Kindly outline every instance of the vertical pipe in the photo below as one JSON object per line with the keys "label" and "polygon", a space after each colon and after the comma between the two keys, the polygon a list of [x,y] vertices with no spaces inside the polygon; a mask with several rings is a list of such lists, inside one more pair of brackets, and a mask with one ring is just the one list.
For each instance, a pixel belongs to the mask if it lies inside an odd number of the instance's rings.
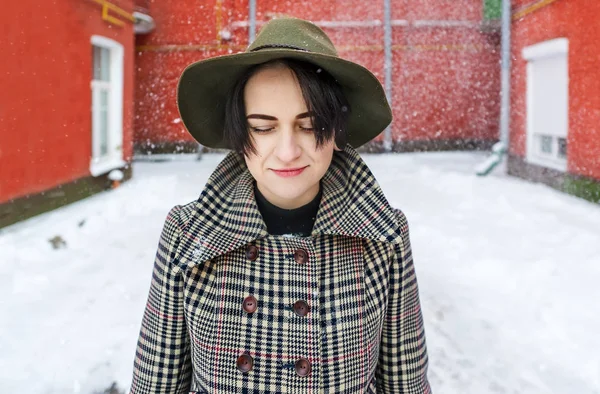
{"label": "vertical pipe", "polygon": [[501,105],[500,128],[500,142],[504,145],[504,149],[508,150],[510,121],[510,90],[511,56],[510,40],[511,40],[511,0],[502,0],[502,39],[501,43],[502,47],[501,76]]}
{"label": "vertical pipe", "polygon": [[[392,107],[392,37],[391,14],[391,0],[384,0],[384,56],[385,86],[385,90],[388,101]],[[385,129],[383,147],[385,152],[390,152],[392,149],[392,140],[391,125]]]}
{"label": "vertical pipe", "polygon": [[256,32],[256,0],[249,0],[249,44],[254,40]]}

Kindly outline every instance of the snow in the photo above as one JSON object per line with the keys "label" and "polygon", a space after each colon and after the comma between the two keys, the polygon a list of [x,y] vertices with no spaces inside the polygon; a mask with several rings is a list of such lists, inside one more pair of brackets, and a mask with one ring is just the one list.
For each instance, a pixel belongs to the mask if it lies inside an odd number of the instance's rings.
{"label": "snow", "polygon": [[[504,175],[502,165],[486,177],[475,177],[473,168],[487,158],[483,153],[451,152],[363,155],[379,181],[392,205],[402,209],[408,217],[423,309],[430,360],[430,379],[434,393],[453,394],[512,393],[600,394],[600,318],[597,306],[600,294],[600,206],[539,185]],[[115,380],[122,391],[129,388],[136,342],[150,282],[155,249],[166,214],[173,205],[193,201],[223,154],[204,154],[198,162],[195,155],[181,155],[164,162],[134,162],[134,178],[115,189],[0,230],[0,390],[2,394],[30,392],[100,394]]]}

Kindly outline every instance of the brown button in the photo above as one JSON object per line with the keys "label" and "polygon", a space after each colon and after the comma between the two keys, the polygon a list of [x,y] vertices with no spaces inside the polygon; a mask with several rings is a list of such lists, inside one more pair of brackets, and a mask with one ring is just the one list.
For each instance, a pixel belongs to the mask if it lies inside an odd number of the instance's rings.
{"label": "brown button", "polygon": [[299,249],[295,251],[294,256],[296,262],[300,264],[303,264],[307,262],[308,260],[308,254],[305,250],[301,249]]}
{"label": "brown button", "polygon": [[257,259],[258,255],[258,249],[257,247],[253,245],[249,245],[247,248],[246,252],[246,256],[249,260],[253,261]]}
{"label": "brown button", "polygon": [[305,301],[301,300],[295,302],[293,308],[295,313],[299,316],[305,316],[308,314],[309,310],[309,306]]}
{"label": "brown button", "polygon": [[249,296],[244,299],[243,304],[243,308],[246,312],[251,313],[253,313],[257,308],[257,301],[255,297],[253,296]]}
{"label": "brown button", "polygon": [[306,359],[300,359],[296,362],[295,367],[296,373],[300,376],[307,376],[310,374],[311,370],[311,366],[310,362]]}
{"label": "brown button", "polygon": [[237,367],[240,371],[245,373],[246,372],[250,371],[253,367],[253,359],[250,355],[246,354],[243,354],[238,357],[237,362]]}

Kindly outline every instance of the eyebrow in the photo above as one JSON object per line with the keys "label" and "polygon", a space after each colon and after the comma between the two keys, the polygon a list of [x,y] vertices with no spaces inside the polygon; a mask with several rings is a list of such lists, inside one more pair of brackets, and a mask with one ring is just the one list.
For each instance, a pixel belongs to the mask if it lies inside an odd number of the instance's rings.
{"label": "eyebrow", "polygon": [[[273,120],[278,120],[276,117],[268,115],[262,114],[251,114],[246,117],[248,119],[254,119]],[[306,118],[311,116],[311,113],[307,112],[305,112],[300,114],[295,117],[297,119],[301,119]]]}

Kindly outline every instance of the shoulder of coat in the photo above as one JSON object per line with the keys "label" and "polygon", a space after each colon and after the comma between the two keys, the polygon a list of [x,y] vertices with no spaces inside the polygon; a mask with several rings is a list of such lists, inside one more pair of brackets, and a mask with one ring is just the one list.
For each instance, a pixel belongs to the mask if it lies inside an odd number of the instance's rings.
{"label": "shoulder of coat", "polygon": [[183,205],[180,205],[179,216],[178,221],[179,219],[179,225],[181,229],[185,232],[188,227],[194,212],[196,208],[197,201],[195,200]]}
{"label": "shoulder of coat", "polygon": [[406,216],[402,210],[398,208],[392,208],[394,212],[397,223],[401,232],[402,236],[404,236],[408,235],[409,228],[408,227],[408,221]]}

